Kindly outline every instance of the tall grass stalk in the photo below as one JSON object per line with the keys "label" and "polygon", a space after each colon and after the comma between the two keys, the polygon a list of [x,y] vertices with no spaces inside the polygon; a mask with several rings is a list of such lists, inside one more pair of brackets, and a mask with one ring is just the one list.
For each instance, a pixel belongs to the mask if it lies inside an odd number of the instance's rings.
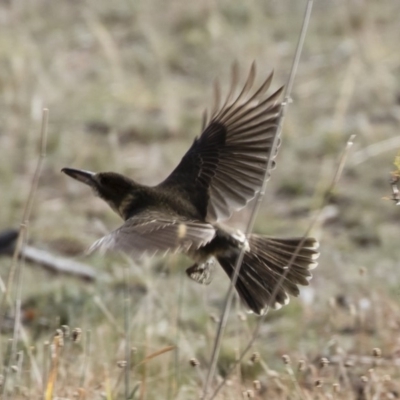
{"label": "tall grass stalk", "polygon": [[[333,178],[329,186],[322,196],[322,201],[308,228],[305,233],[303,238],[307,237],[316,223],[318,222],[323,209],[334,190],[341,176],[350,150],[354,142],[355,135],[352,135],[346,143],[346,145],[341,155]],[[254,343],[258,336],[261,327],[268,313],[266,313],[261,317],[260,317],[248,343],[237,360],[233,364],[228,371],[222,381],[211,395],[210,400],[213,400],[225,384],[228,378],[235,368],[237,364],[241,362]],[[296,255],[294,253],[288,267],[277,283],[271,297],[273,300],[279,287],[285,278]]]}
{"label": "tall grass stalk", "polygon": [[[311,15],[313,0],[308,0],[298,41],[287,85],[285,89],[284,98],[278,121],[277,132],[270,150],[262,187],[258,194],[247,225],[245,233],[247,237],[251,232],[267,186],[268,177],[272,168],[273,159],[272,154],[275,154],[282,128],[286,109],[291,100],[291,94],[301,55]],[[226,295],[225,301],[213,348],[210,365],[205,383],[203,388],[202,399],[206,399],[210,387],[214,376],[215,372],[223,335],[227,322],[232,301],[236,282],[239,275],[242,262],[245,250],[243,248],[237,259],[234,273],[231,280],[231,284]],[[277,283],[275,292],[271,297],[272,302],[284,277]],[[291,263],[295,259],[296,255],[293,255]],[[290,264],[286,272],[290,269]],[[301,249],[302,242],[299,246]]]}
{"label": "tall grass stalk", "polygon": [[125,283],[124,314],[125,348],[125,354],[126,366],[124,370],[124,379],[125,399],[128,400],[131,392],[130,387],[131,361],[131,334],[130,313],[131,309],[130,304],[130,294],[129,273],[129,269],[128,264],[125,269]]}
{"label": "tall grass stalk", "polygon": [[[0,306],[0,327],[2,324],[3,317],[5,313],[4,310],[7,303],[12,307],[11,293],[14,280],[16,280],[15,316],[13,332],[13,340],[11,346],[11,353],[7,365],[4,369],[4,379],[1,392],[4,400],[8,398],[6,389],[8,373],[15,358],[18,340],[21,331],[20,320],[22,289],[22,277],[23,263],[18,260],[21,249],[26,242],[29,222],[35,196],[38,186],[46,153],[47,140],[48,118],[49,113],[48,109],[43,109],[40,137],[40,147],[39,156],[24,209],[18,237],[12,259],[12,261],[7,280],[7,283],[2,294]],[[24,341],[26,347],[28,347],[28,343]],[[22,335],[23,341],[26,336]]]}

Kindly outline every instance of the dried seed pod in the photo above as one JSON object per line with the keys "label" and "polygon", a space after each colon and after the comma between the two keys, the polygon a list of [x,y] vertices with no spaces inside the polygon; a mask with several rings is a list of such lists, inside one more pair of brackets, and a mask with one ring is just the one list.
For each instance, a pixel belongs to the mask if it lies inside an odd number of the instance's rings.
{"label": "dried seed pod", "polygon": [[64,334],[62,330],[61,329],[57,329],[55,332],[53,341],[54,342],[52,343],[58,347],[63,347],[64,345]]}
{"label": "dried seed pod", "polygon": [[382,352],[380,348],[373,348],[372,353],[373,356],[376,357],[380,357],[382,356]]}
{"label": "dried seed pod", "polygon": [[350,360],[347,360],[344,364],[345,367],[349,368],[354,367],[354,362]]}
{"label": "dried seed pod", "polygon": [[220,322],[220,318],[215,314],[213,313],[209,315],[210,319],[215,323],[219,323]]}
{"label": "dried seed pod", "polygon": [[290,355],[285,355],[287,354],[283,355],[282,354],[282,359],[285,365],[287,365],[291,364],[291,360],[289,356]]}
{"label": "dried seed pod", "polygon": [[259,362],[261,357],[260,356],[259,352],[253,352],[250,358],[250,361],[254,363],[255,363]]}
{"label": "dried seed pod", "polygon": [[300,359],[298,363],[298,368],[297,366],[298,371],[304,371],[306,368],[306,364],[305,360],[301,359]]}
{"label": "dried seed pod", "polygon": [[320,361],[320,365],[322,369],[324,367],[326,366],[330,363],[329,361],[326,357],[322,357]]}
{"label": "dried seed pod", "polygon": [[249,389],[243,392],[244,399],[245,398],[254,398],[254,391],[251,389]]}
{"label": "dried seed pod", "polygon": [[72,335],[71,335],[73,342],[79,342],[81,338],[82,334],[82,329],[77,327],[72,330]]}
{"label": "dried seed pod", "polygon": [[341,387],[339,383],[333,383],[332,385],[334,393],[339,393],[341,389]]}
{"label": "dried seed pod", "polygon": [[247,315],[245,313],[241,312],[239,312],[238,315],[239,320],[242,321],[246,321],[247,319]]}
{"label": "dried seed pod", "polygon": [[191,358],[189,361],[189,362],[192,367],[196,367],[200,365],[200,362],[195,358]]}
{"label": "dried seed pod", "polygon": [[61,329],[63,332],[64,337],[67,338],[69,337],[70,333],[70,327],[67,325],[63,325],[62,324]]}

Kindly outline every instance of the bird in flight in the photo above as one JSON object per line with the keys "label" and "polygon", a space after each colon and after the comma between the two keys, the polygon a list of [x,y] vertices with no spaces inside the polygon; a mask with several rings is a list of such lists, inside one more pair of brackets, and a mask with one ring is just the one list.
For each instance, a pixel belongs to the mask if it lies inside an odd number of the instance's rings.
{"label": "bird in flight", "polygon": [[270,155],[275,137],[279,134],[277,127],[282,104],[281,99],[282,87],[270,95],[266,94],[272,80],[272,72],[259,87],[254,88],[256,71],[254,62],[244,85],[239,91],[237,65],[233,66],[230,88],[227,97],[221,102],[219,84],[215,85],[214,102],[209,119],[205,114],[201,136],[197,137],[178,165],[164,181],[152,187],[141,184],[116,172],[95,172],[63,167],[62,172],[92,188],[93,192],[108,203],[113,210],[125,221],[119,228],[95,242],[90,249],[121,250],[134,258],[149,255],[181,252],[186,254],[196,262],[186,270],[189,277],[202,284],[210,284],[214,263],[218,262],[228,276],[232,279],[237,258],[242,250],[244,255],[235,287],[241,299],[250,311],[262,316],[268,307],[277,309],[289,302],[289,295],[296,296],[300,293],[297,285],[307,285],[312,276],[310,270],[317,266],[318,242],[313,238],[276,238],[244,233],[221,225],[221,221],[227,220],[233,213],[245,207],[260,191],[264,178],[269,178],[269,171],[266,171],[269,158],[275,159],[276,153]]}

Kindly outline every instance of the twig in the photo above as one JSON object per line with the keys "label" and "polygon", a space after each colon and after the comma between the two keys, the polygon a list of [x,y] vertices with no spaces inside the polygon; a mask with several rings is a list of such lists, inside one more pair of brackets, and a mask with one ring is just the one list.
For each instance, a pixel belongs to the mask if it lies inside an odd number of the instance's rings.
{"label": "twig", "polygon": [[[271,171],[273,159],[271,155],[275,153],[282,128],[286,107],[290,101],[290,97],[301,54],[312,10],[313,0],[308,0],[298,43],[296,49],[295,55],[289,77],[288,83],[285,89],[285,93],[278,121],[277,132],[270,150],[262,187],[256,198],[256,201],[254,206],[245,232],[247,237],[252,230],[258,210],[259,210],[267,185],[267,177]],[[205,383],[203,388],[202,399],[206,399],[208,391],[214,376],[223,334],[225,329],[233,297],[235,284],[239,275],[242,262],[244,255],[244,250],[243,248],[237,259],[233,276],[226,296],[223,310],[214,344],[210,365]],[[271,295],[271,300],[275,297]]]}

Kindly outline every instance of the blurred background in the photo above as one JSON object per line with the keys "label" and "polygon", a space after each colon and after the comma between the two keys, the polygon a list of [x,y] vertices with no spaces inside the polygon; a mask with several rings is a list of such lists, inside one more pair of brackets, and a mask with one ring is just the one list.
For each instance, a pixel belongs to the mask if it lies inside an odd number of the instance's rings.
{"label": "blurred background", "polygon": [[[19,226],[38,158],[42,108],[49,108],[47,155],[29,224],[29,244],[56,256],[86,264],[96,272],[90,283],[75,276],[56,275],[27,262],[9,288],[11,300],[21,299],[25,340],[15,340],[17,359],[8,352],[16,312],[12,307],[4,307],[0,343],[0,358],[7,381],[0,391],[12,398],[34,398],[48,385],[51,367],[49,345],[61,324],[82,329],[81,342],[68,341],[61,352],[54,395],[65,398],[109,399],[126,398],[122,377],[127,335],[132,349],[131,398],[190,399],[201,391],[228,280],[220,270],[209,287],[187,280],[183,270],[191,264],[183,255],[137,262],[115,255],[83,255],[87,246],[121,224],[119,218],[87,188],[59,173],[65,166],[97,171],[118,171],[142,183],[157,184],[170,173],[200,131],[202,111],[211,103],[213,82],[217,77],[227,90],[232,62],[240,62],[243,81],[253,60],[257,63],[259,83],[274,69],[273,90],[287,82],[307,2],[298,0],[146,1],[3,1],[0,7],[0,230]],[[283,130],[281,149],[254,230],[268,235],[301,236],[309,226],[336,171],[338,161],[351,135],[356,135],[343,174],[312,232],[321,242],[320,263],[309,286],[283,310],[270,313],[262,325],[259,338],[217,398],[233,399],[253,396],[260,399],[313,398],[399,398],[400,327],[399,236],[400,210],[383,198],[391,195],[389,179],[400,144],[399,130],[400,118],[400,3],[389,0],[320,0],[315,3]],[[247,343],[258,320],[235,301],[222,346],[217,375],[222,378]],[[6,283],[12,259],[0,256],[0,278]],[[250,209],[232,217],[231,225],[244,228]],[[166,352],[146,361],[146,356],[165,348]],[[281,356],[290,355],[291,363],[283,364]],[[16,364],[18,371],[6,372]],[[325,356],[330,365],[319,362]]]}

